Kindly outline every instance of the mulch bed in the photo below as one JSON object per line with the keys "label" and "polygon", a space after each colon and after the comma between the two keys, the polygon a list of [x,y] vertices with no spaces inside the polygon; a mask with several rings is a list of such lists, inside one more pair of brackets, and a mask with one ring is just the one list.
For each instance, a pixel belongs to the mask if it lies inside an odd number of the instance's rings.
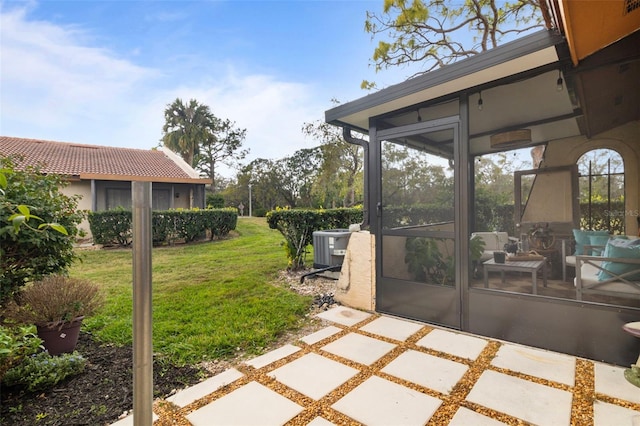
{"label": "mulch bed", "polygon": [[[61,383],[49,390],[43,392],[31,393],[17,387],[0,389],[0,425],[105,425],[113,423],[124,413],[132,409],[133,393],[133,356],[131,347],[104,346],[94,341],[89,334],[81,333],[76,350],[88,361],[84,372]],[[166,396],[180,389],[197,383],[210,374],[205,370],[189,366],[177,367],[154,361],[154,394],[156,398]]]}

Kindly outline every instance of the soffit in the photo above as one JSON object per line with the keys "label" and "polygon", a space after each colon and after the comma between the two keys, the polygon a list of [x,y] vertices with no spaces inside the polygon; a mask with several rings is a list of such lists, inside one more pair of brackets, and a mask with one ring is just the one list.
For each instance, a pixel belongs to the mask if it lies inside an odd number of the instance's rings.
{"label": "soffit", "polygon": [[382,90],[325,112],[326,121],[333,124],[344,125],[367,132],[369,127],[369,118],[379,116],[409,108],[415,105],[425,105],[432,101],[466,91],[477,91],[503,79],[524,74],[544,67],[555,66],[559,60],[556,46],[562,42],[562,38],[555,36],[551,31],[542,31],[467,59]]}
{"label": "soffit", "polygon": [[[580,135],[583,131],[580,104],[573,91],[571,72],[560,71],[568,66],[568,55],[563,49],[562,39],[555,36],[550,32],[543,31],[425,75],[389,88],[351,103],[340,106],[326,112],[327,121],[340,125],[344,125],[367,132],[370,117],[375,117],[377,129],[391,128],[459,114],[458,98],[460,94],[468,94],[470,148],[472,155],[495,151],[490,144],[490,136],[495,133],[525,128],[531,130],[532,139],[529,145],[544,143],[550,140]],[[433,152],[453,154],[453,144],[440,141],[432,144]],[[477,107],[480,96],[483,101],[481,110]],[[557,86],[558,78],[562,78],[561,91]]]}

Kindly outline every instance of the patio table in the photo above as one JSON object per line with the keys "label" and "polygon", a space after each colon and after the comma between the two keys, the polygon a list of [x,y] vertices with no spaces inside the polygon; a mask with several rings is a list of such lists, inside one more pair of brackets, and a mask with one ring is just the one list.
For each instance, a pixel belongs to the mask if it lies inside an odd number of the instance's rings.
{"label": "patio table", "polygon": [[503,263],[496,263],[493,258],[484,262],[483,261],[484,277],[484,287],[488,289],[488,273],[491,271],[499,271],[501,274],[502,283],[505,284],[505,272],[511,271],[516,272],[522,272],[531,273],[533,285],[533,294],[537,294],[537,275],[538,271],[542,270],[543,286],[547,287],[547,282],[546,259],[529,261],[506,261]]}

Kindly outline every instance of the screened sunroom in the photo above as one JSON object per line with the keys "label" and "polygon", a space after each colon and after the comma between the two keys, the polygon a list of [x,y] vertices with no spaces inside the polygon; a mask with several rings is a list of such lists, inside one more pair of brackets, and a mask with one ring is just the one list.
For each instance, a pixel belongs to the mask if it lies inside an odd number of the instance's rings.
{"label": "screened sunroom", "polygon": [[[344,128],[345,137],[366,147],[365,223],[369,228],[375,248],[372,277],[377,311],[511,341],[623,365],[634,362],[640,350],[640,341],[621,330],[624,323],[640,320],[640,259],[621,262],[632,271],[600,279],[600,270],[589,270],[590,263],[602,264],[605,248],[611,240],[640,257],[640,245],[635,242],[638,236],[640,137],[640,32],[636,31],[574,64],[568,39],[557,31],[545,30],[326,111],[326,121]],[[485,164],[502,164],[509,175],[510,207],[498,208],[485,193],[505,182],[487,177]],[[423,170],[439,169],[439,181]],[[506,261],[491,254],[506,251]]]}

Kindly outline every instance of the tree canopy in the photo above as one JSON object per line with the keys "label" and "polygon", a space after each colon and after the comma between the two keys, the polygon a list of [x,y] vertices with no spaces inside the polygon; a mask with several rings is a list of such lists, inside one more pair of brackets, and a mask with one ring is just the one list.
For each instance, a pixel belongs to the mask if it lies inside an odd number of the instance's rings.
{"label": "tree canopy", "polygon": [[218,163],[222,163],[229,166],[233,166],[232,162],[238,161],[244,159],[249,152],[249,149],[241,149],[244,140],[246,136],[246,129],[240,129],[235,127],[235,122],[232,122],[228,119],[223,120],[213,116],[206,139],[201,144],[194,158],[195,167],[212,180],[211,188],[211,192],[216,192],[216,177],[215,173]]}
{"label": "tree canopy", "polygon": [[226,162],[241,160],[246,157],[249,151],[240,149],[246,136],[246,129],[235,128],[235,123],[227,119],[221,119],[215,116],[207,105],[200,104],[197,100],[191,99],[186,105],[181,99],[177,98],[165,108],[165,123],[163,127],[162,143],[168,148],[179,154],[189,165],[199,170],[212,180],[211,191],[216,192],[215,171],[218,163],[232,164]]}
{"label": "tree canopy", "polygon": [[181,99],[177,98],[165,108],[165,123],[163,127],[163,132],[162,143],[168,148],[179,154],[190,166],[195,166],[194,161],[195,154],[199,150],[199,146],[208,138],[212,122],[214,117],[208,106],[199,104],[195,99],[191,99],[186,105]]}
{"label": "tree canopy", "polygon": [[[463,2],[454,2],[439,0],[385,0],[382,13],[367,12],[365,29],[373,38],[386,38],[379,41],[373,53],[372,60],[376,71],[393,67],[414,64],[419,64],[419,69],[413,76],[439,68],[462,58],[466,58],[495,47],[506,40],[510,40],[521,34],[543,26],[543,18],[540,12],[539,0],[517,0],[513,1],[491,0],[467,0]],[[375,84],[364,80],[362,88],[373,88]]]}

